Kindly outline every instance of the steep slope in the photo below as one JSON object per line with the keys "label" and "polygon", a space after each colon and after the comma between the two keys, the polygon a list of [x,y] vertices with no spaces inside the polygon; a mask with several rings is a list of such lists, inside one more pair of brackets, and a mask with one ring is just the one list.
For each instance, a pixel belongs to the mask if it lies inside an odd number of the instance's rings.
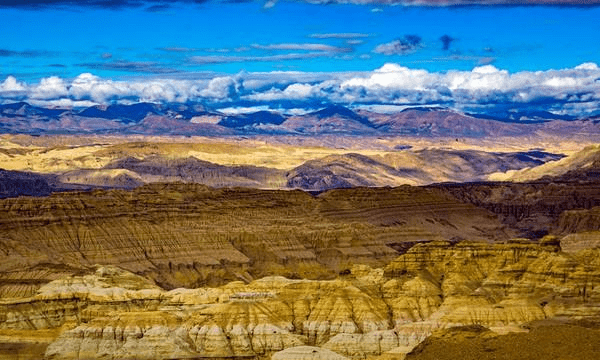
{"label": "steep slope", "polygon": [[76,185],[85,186],[92,188],[118,188],[131,189],[146,184],[142,177],[134,172],[123,169],[92,169],[88,170],[75,170],[62,173],[56,178],[62,186]]}
{"label": "steep slope", "polygon": [[312,190],[324,190],[336,188],[347,188],[361,186],[396,186],[404,184],[416,185],[429,182],[431,180],[426,170],[412,169],[397,169],[363,155],[352,154],[332,155],[322,159],[309,161],[287,173],[287,186],[291,188],[298,188]]}
{"label": "steep slope", "polygon": [[106,106],[99,105],[87,108],[77,113],[77,116],[93,118],[100,118],[114,120],[118,120],[126,124],[131,123],[138,123],[149,114],[160,114],[163,112],[160,105],[149,103],[135,103],[137,104],[125,105],[117,104]]}
{"label": "steep slope", "polygon": [[276,274],[314,278],[330,277],[354,263],[381,265],[397,255],[394,244],[422,239],[474,238],[479,239],[506,239],[512,235],[488,212],[460,202],[438,190],[417,188],[336,190],[314,197],[302,191],[266,191],[247,189],[212,189],[198,184],[148,184],[131,191],[96,191],[88,193],[63,193],[44,198],[14,198],[0,201],[0,273],[11,281],[0,283],[3,293],[30,291],[57,272],[62,273],[67,269],[84,269],[95,264],[112,264],[153,279],[165,287],[196,286],[240,279],[247,280],[261,276]]}
{"label": "steep slope", "polygon": [[453,138],[494,139],[500,137],[515,137],[545,141],[553,141],[557,139],[576,141],[600,137],[600,128],[598,120],[594,118],[577,120],[567,116],[542,113],[520,114],[526,117],[519,121],[510,117],[514,114],[503,117],[475,116],[444,108],[408,108],[397,113],[383,114],[331,104],[319,110],[291,117],[283,112],[263,111],[228,115],[215,110],[206,109],[203,105],[196,103],[179,104],[175,103],[159,104],[150,103],[98,105],[83,109],[60,109],[36,107],[23,102],[0,105],[0,132],[34,134],[90,134],[201,135],[213,136],[234,134],[245,135],[297,134],[316,136],[337,134],[371,136],[407,135],[431,138]]}
{"label": "steep slope", "polygon": [[600,145],[589,146],[578,152],[565,158],[538,166],[510,172],[491,174],[488,178],[493,181],[508,181],[519,182],[539,180],[544,181],[569,182],[592,181],[600,179]]}
{"label": "steep slope", "polygon": [[191,121],[170,116],[156,115],[151,114],[145,117],[138,123],[123,130],[124,133],[150,135],[179,135],[190,136],[194,135],[199,136],[224,136],[236,134],[236,131],[214,123]]}
{"label": "steep slope", "polygon": [[287,119],[284,116],[275,112],[267,111],[259,111],[257,112],[237,115],[235,116],[229,116],[222,119],[219,123],[219,125],[231,128],[246,128],[249,130],[253,130],[257,126],[262,124],[266,124],[279,125]]}
{"label": "steep slope", "polygon": [[559,234],[566,234],[578,232],[593,231],[600,230],[600,207],[588,207],[588,209],[584,209],[570,210],[562,212],[555,230]]}
{"label": "steep slope", "polygon": [[4,117],[10,118],[11,117],[33,117],[58,118],[62,114],[69,111],[65,109],[53,109],[33,106],[25,102],[16,102],[18,103],[6,104],[0,104],[0,114]]}
{"label": "steep slope", "polygon": [[600,206],[600,187],[598,182],[579,183],[549,182],[542,181],[527,183],[483,183],[449,184],[430,185],[447,192],[458,199],[486,209],[498,215],[502,222],[514,229],[518,229],[525,238],[540,238],[549,233],[564,233],[561,229],[570,227],[565,221],[559,222],[559,218],[566,210],[583,209],[590,209],[596,206]]}

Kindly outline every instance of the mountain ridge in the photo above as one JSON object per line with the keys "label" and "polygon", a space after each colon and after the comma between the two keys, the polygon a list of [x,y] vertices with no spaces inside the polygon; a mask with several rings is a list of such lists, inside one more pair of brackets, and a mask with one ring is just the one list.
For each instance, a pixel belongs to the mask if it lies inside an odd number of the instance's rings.
{"label": "mountain ridge", "polygon": [[[161,104],[149,103],[98,105],[80,109],[52,109],[34,106],[24,102],[0,105],[0,132],[10,133],[41,134],[53,133],[60,134],[88,134],[92,133],[123,134],[207,135],[207,136],[288,134],[313,136],[330,134],[347,135],[399,136],[404,135],[431,137],[460,137],[479,138],[505,136],[538,136],[542,134],[577,134],[577,132],[600,135],[600,124],[593,117],[588,120],[547,113],[534,113],[529,120],[517,121],[509,117],[488,116],[457,111],[449,108],[411,107],[394,113],[386,114],[351,108],[335,104],[325,105],[320,109],[299,115],[289,115],[283,111],[262,110],[229,115],[195,104]],[[148,121],[162,124],[153,127]]]}

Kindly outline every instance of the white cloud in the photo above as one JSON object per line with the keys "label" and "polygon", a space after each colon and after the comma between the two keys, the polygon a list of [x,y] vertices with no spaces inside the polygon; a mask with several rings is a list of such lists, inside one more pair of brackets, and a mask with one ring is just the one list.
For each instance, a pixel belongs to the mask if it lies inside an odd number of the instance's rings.
{"label": "white cloud", "polygon": [[329,83],[328,82],[324,82],[318,85],[313,85],[301,83],[297,83],[289,85],[283,90],[273,88],[267,91],[255,93],[242,97],[247,100],[260,101],[292,100],[306,100],[312,98],[317,98],[325,96],[321,91],[322,87]]}
{"label": "white cloud", "polygon": [[132,96],[133,92],[129,88],[128,84],[124,83],[114,82],[111,80],[104,80],[90,73],[84,73],[77,76],[72,82],[68,93],[75,99],[83,99],[88,98],[99,103],[104,103],[111,99]]}
{"label": "white cloud", "polygon": [[199,95],[203,97],[221,100],[229,99],[237,93],[239,89],[239,84],[236,80],[231,77],[217,77],[211,80],[210,80],[207,87],[199,92]]}
{"label": "white cloud", "polygon": [[63,108],[85,108],[97,105],[100,105],[95,102],[87,100],[83,100],[79,101],[66,98],[55,100],[34,100],[32,99],[28,101],[31,105],[38,106],[50,107]]}
{"label": "white cloud", "polygon": [[390,88],[400,89],[423,90],[428,84],[431,85],[436,80],[436,76],[431,74],[425,70],[417,70],[411,69],[395,64],[388,63],[376,70],[367,78],[358,77],[342,82],[341,87],[342,89],[354,87],[362,87],[367,89]]}
{"label": "white cloud", "polygon": [[598,65],[594,63],[588,62],[589,63],[584,63],[579,65],[574,68],[576,70],[588,70],[595,71],[599,70],[599,69]]}
{"label": "white cloud", "polygon": [[30,93],[30,97],[34,99],[56,99],[68,95],[67,85],[64,80],[55,76],[47,78],[43,78],[40,82],[36,87],[32,88],[32,92]]}
{"label": "white cloud", "polygon": [[267,0],[263,6],[264,9],[270,9],[274,7],[276,5],[277,1],[278,0]]}
{"label": "white cloud", "polygon": [[261,105],[263,106],[243,107],[230,107],[218,109],[218,111],[226,115],[236,115],[243,114],[252,113],[260,111],[267,111],[271,109],[266,105]]}
{"label": "white cloud", "polygon": [[26,91],[27,87],[24,83],[18,82],[16,78],[12,76],[8,76],[0,85],[0,92],[17,92]]}
{"label": "white cloud", "polygon": [[214,103],[227,103],[223,106],[237,107],[235,102],[246,101],[242,106],[251,106],[247,102],[255,102],[258,107],[265,103],[282,101],[307,102],[307,107],[315,107],[314,103],[328,102],[348,104],[410,105],[449,104],[458,108],[471,107],[487,104],[527,104],[533,101],[546,104],[548,108],[558,111],[563,107],[571,112],[587,112],[600,101],[600,68],[594,63],[586,63],[572,68],[531,72],[527,71],[512,73],[491,65],[480,66],[468,71],[431,72],[421,69],[413,69],[393,63],[388,63],[377,69],[367,72],[312,73],[292,72],[249,73],[245,72],[234,75],[197,78],[141,78],[119,81],[103,78],[87,73],[82,74],[73,79],[63,79],[56,77],[43,78],[39,83],[26,84],[11,76],[0,83],[0,100],[20,99],[41,104],[70,106],[74,104],[120,102],[173,102],[204,101]]}
{"label": "white cloud", "polygon": [[[431,73],[425,70],[411,69],[395,64],[387,64],[365,76],[358,76],[340,83],[340,89],[344,92],[361,91],[365,99],[371,100],[375,97],[383,101],[394,101],[403,98],[415,98],[420,103],[442,99],[458,103],[473,103],[495,101],[527,102],[539,98],[553,98],[561,101],[580,93],[587,94],[586,102],[591,95],[595,99],[599,98],[600,83],[596,81],[600,76],[600,69],[594,64],[588,63],[572,69],[553,70],[533,72],[520,72],[512,74],[505,70],[501,70],[491,65],[477,67],[470,71],[450,71],[446,73]],[[399,90],[402,94],[394,95]],[[584,101],[581,97],[577,101]]]}

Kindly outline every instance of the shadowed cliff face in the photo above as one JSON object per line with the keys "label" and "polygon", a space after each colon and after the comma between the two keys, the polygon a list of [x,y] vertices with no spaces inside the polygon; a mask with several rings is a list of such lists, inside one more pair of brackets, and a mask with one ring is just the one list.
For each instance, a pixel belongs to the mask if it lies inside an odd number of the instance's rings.
{"label": "shadowed cliff face", "polygon": [[0,202],[1,257],[0,274],[4,296],[11,296],[12,291],[22,295],[35,290],[37,286],[73,269],[84,270],[95,264],[113,264],[154,280],[166,288],[185,286],[215,285],[234,280],[248,281],[258,276],[280,274],[294,277],[331,278],[354,262],[381,266],[399,254],[387,245],[406,241],[463,238],[494,240],[508,238],[511,234],[487,211],[460,202],[438,190],[409,187],[390,189],[371,189],[363,188],[331,191],[315,197],[301,191],[266,191],[247,189],[212,189],[201,185],[179,184],[157,184],[140,187],[131,191],[118,190],[55,194],[45,198],[26,198],[6,199]]}
{"label": "shadowed cliff face", "polygon": [[5,198],[25,195],[28,196],[48,196],[53,190],[44,176],[40,175],[14,171],[7,171],[0,168],[0,198]]}
{"label": "shadowed cliff face", "polygon": [[590,182],[561,182],[503,183],[444,184],[431,186],[445,191],[461,200],[486,209],[498,215],[499,219],[506,225],[519,231],[522,236],[530,238],[539,238],[548,233],[563,234],[574,231],[596,230],[589,220],[587,225],[582,225],[580,219],[590,218],[588,220],[595,218],[594,213],[584,212],[571,212],[566,210],[590,209],[600,205],[600,183],[597,179]]}

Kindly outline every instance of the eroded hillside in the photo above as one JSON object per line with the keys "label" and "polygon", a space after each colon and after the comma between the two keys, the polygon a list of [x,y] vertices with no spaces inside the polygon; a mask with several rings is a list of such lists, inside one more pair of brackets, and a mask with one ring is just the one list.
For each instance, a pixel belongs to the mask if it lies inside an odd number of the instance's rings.
{"label": "eroded hillside", "polygon": [[215,189],[193,184],[156,184],[143,186],[131,191],[115,190],[56,194],[42,198],[22,198],[5,199],[0,202],[1,256],[2,293],[6,296],[31,294],[40,285],[71,269],[84,269],[95,264],[115,265],[152,279],[167,288],[185,286],[216,285],[233,280],[249,281],[260,276],[280,274],[293,277],[332,278],[351,263],[364,263],[381,266],[399,254],[393,247],[406,241],[424,240],[463,239],[501,240],[509,238],[512,234],[488,211],[461,202],[439,190],[410,187],[373,189],[363,188],[330,191],[315,197],[303,191],[275,191],[244,189]]}
{"label": "eroded hillside", "polygon": [[[356,265],[336,280],[296,280],[273,276],[249,282],[235,281],[219,287],[209,288],[163,290],[147,279],[112,266],[95,266],[78,275],[67,276],[44,285],[29,297],[3,300],[0,306],[0,332],[5,338],[13,336],[12,346],[21,345],[22,355],[29,351],[47,359],[125,359],[218,358],[289,359],[290,354],[306,352],[322,354],[323,358],[373,359],[381,356],[396,358],[409,352],[434,332],[454,326],[478,324],[500,334],[512,331],[527,332],[520,325],[543,319],[577,318],[595,322],[599,314],[600,264],[598,250],[585,250],[572,255],[561,252],[554,244],[542,245],[514,242],[503,244],[433,242],[415,246],[383,268],[374,269],[365,265]],[[37,333],[40,347],[27,347],[19,337],[33,339]]]}

